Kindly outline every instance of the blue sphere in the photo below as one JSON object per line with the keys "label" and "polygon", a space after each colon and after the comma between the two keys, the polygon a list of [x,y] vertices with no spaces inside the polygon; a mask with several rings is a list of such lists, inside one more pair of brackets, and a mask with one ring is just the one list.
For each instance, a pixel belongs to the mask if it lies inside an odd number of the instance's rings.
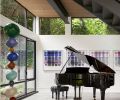
{"label": "blue sphere", "polygon": [[9,38],[9,39],[6,43],[7,46],[11,48],[15,47],[18,43],[15,38]]}
{"label": "blue sphere", "polygon": [[7,59],[10,61],[16,61],[18,58],[18,54],[14,52],[13,52],[9,54],[8,53]]}

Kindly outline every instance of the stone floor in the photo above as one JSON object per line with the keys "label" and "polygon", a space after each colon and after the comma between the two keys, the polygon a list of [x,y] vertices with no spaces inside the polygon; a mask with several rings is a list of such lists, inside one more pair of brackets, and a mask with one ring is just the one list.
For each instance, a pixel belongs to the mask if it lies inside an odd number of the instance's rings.
{"label": "stone floor", "polygon": [[[52,99],[52,96],[51,91],[45,91],[41,90],[40,92],[36,94],[26,98],[24,100],[57,100],[55,99],[56,98]],[[120,100],[120,93],[106,93],[106,99],[104,100]],[[85,92],[81,94],[82,96],[82,100],[93,100],[92,95],[93,94],[89,92]],[[61,96],[60,100],[73,100],[74,96],[74,93],[69,93],[68,91],[68,99],[66,99],[66,98]],[[100,93],[97,92],[97,93],[96,97],[97,95],[96,100],[100,100]]]}

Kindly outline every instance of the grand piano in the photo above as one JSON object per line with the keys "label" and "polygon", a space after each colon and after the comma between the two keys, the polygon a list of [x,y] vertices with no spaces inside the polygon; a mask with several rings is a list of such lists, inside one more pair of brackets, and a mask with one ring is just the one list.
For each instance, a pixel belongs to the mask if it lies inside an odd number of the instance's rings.
{"label": "grand piano", "polygon": [[[94,100],[96,99],[96,89],[100,89],[101,95],[101,100],[105,100],[105,90],[111,86],[114,85],[114,77],[115,71],[113,70],[105,64],[103,63],[97,59],[93,57],[88,55],[84,55],[82,54],[78,51],[72,47],[70,46],[66,46],[68,47],[64,47],[68,50],[72,53],[73,53],[80,59],[84,62],[88,64],[91,68],[91,66],[98,72],[96,73],[97,72],[93,73],[95,72],[90,73],[89,71],[89,67],[72,67],[66,68],[66,69],[65,73],[62,73],[63,70],[70,59],[70,56],[68,59],[61,70],[60,73],[56,73],[55,77],[56,79],[56,83],[58,86],[61,85],[69,85],[74,86],[75,92],[74,100],[81,100],[80,91],[80,87],[82,86],[89,87],[93,87],[93,96]],[[79,97],[76,96],[76,88],[79,87]]]}

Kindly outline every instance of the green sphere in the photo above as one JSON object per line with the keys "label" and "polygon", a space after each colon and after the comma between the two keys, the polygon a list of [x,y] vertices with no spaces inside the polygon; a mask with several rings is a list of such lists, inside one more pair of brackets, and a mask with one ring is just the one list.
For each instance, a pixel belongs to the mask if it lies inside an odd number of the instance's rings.
{"label": "green sphere", "polygon": [[6,79],[10,81],[11,81],[15,80],[17,76],[17,72],[16,72],[12,70],[13,71],[11,71],[6,75]]}
{"label": "green sphere", "polygon": [[12,23],[9,24],[4,27],[4,31],[8,36],[13,38],[19,35],[20,34],[20,30],[18,26],[16,24]]}

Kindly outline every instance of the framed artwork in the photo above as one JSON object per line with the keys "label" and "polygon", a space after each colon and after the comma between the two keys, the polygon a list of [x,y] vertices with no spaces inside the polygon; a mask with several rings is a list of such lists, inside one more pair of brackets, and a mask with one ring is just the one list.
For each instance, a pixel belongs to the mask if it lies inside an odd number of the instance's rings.
{"label": "framed artwork", "polygon": [[62,51],[60,50],[44,50],[44,70],[60,70],[60,69],[62,65]]}
{"label": "framed artwork", "polygon": [[94,51],[90,51],[90,56],[92,56],[99,60],[107,65],[109,65],[110,52],[107,50],[103,51],[105,50],[92,50]]}
{"label": "framed artwork", "polygon": [[[82,67],[86,66],[87,68],[87,65],[83,62],[73,53],[69,51],[67,52],[68,56],[68,59],[70,57],[69,61],[68,62],[68,67]],[[89,53],[85,50],[79,50],[80,53],[85,55],[85,54]]]}
{"label": "framed artwork", "polygon": [[119,67],[120,69],[120,50],[117,50],[113,51],[113,53],[114,65],[115,69],[117,67],[118,68]]}

